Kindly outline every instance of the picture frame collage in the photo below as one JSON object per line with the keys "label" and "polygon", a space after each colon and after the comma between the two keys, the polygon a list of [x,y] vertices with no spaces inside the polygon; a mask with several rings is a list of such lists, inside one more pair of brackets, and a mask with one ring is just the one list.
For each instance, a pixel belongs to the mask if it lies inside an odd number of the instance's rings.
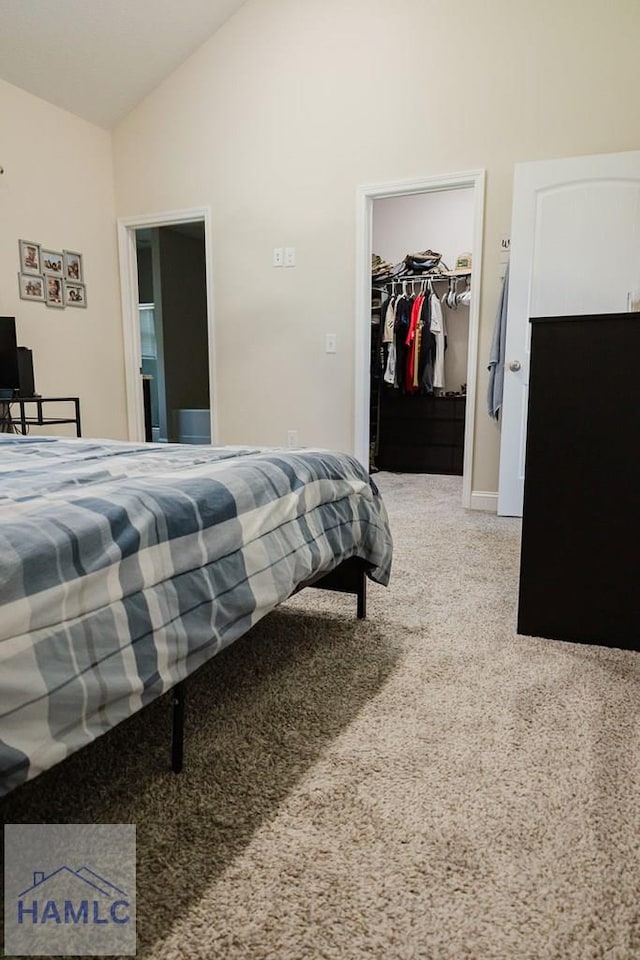
{"label": "picture frame collage", "polygon": [[66,307],[86,308],[87,304],[86,289],[82,253],[66,250],[58,251],[43,247],[42,244],[19,239],[20,269],[18,274],[20,298],[26,300],[44,302],[48,307],[62,309]]}

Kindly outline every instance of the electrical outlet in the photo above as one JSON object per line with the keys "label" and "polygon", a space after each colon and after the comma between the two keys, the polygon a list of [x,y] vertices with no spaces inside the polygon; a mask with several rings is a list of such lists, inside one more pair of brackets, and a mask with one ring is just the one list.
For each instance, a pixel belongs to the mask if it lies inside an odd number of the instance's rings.
{"label": "electrical outlet", "polygon": [[295,247],[286,247],[284,253],[284,267],[294,267],[296,263],[295,251]]}
{"label": "electrical outlet", "polygon": [[275,247],[273,249],[273,267],[283,267],[283,248]]}
{"label": "electrical outlet", "polygon": [[336,334],[327,333],[325,339],[325,353],[336,353],[337,347],[337,339]]}
{"label": "electrical outlet", "polygon": [[288,430],[287,435],[287,444],[289,448],[297,447],[298,443],[298,434],[297,430]]}

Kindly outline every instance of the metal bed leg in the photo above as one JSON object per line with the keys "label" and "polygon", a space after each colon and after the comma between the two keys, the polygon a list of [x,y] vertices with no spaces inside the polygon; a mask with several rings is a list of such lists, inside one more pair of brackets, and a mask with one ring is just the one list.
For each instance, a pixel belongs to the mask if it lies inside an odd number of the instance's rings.
{"label": "metal bed leg", "polygon": [[366,575],[364,570],[360,570],[358,574],[357,597],[357,619],[366,619]]}
{"label": "metal bed leg", "polygon": [[186,681],[184,680],[175,685],[173,689],[173,698],[172,702],[173,710],[173,718],[172,741],[171,764],[173,772],[177,774],[181,772],[183,766],[184,748],[184,720],[186,689]]}

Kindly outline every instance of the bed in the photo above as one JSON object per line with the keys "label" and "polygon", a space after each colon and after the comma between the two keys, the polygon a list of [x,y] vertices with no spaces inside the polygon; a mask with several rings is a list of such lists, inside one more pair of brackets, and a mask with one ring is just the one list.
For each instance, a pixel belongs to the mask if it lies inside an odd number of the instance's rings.
{"label": "bed", "polygon": [[[386,586],[390,574],[392,544],[385,507],[375,485],[359,463],[347,455],[321,450],[285,450],[133,443],[0,435],[0,797],[64,759],[172,688],[181,693],[174,700],[180,722],[186,678],[296,591],[310,584],[342,589],[341,570],[347,574],[346,590],[366,576]],[[174,729],[174,770],[181,766],[181,721]]]}

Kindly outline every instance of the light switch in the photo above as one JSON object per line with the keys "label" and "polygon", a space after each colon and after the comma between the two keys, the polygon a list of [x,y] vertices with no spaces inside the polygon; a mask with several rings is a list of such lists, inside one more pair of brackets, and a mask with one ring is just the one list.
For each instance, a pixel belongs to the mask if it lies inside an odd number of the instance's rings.
{"label": "light switch", "polygon": [[337,342],[336,334],[327,333],[325,340],[325,353],[336,353],[336,340]]}
{"label": "light switch", "polygon": [[284,253],[284,263],[285,267],[294,267],[296,262],[295,255],[295,247],[286,247]]}

